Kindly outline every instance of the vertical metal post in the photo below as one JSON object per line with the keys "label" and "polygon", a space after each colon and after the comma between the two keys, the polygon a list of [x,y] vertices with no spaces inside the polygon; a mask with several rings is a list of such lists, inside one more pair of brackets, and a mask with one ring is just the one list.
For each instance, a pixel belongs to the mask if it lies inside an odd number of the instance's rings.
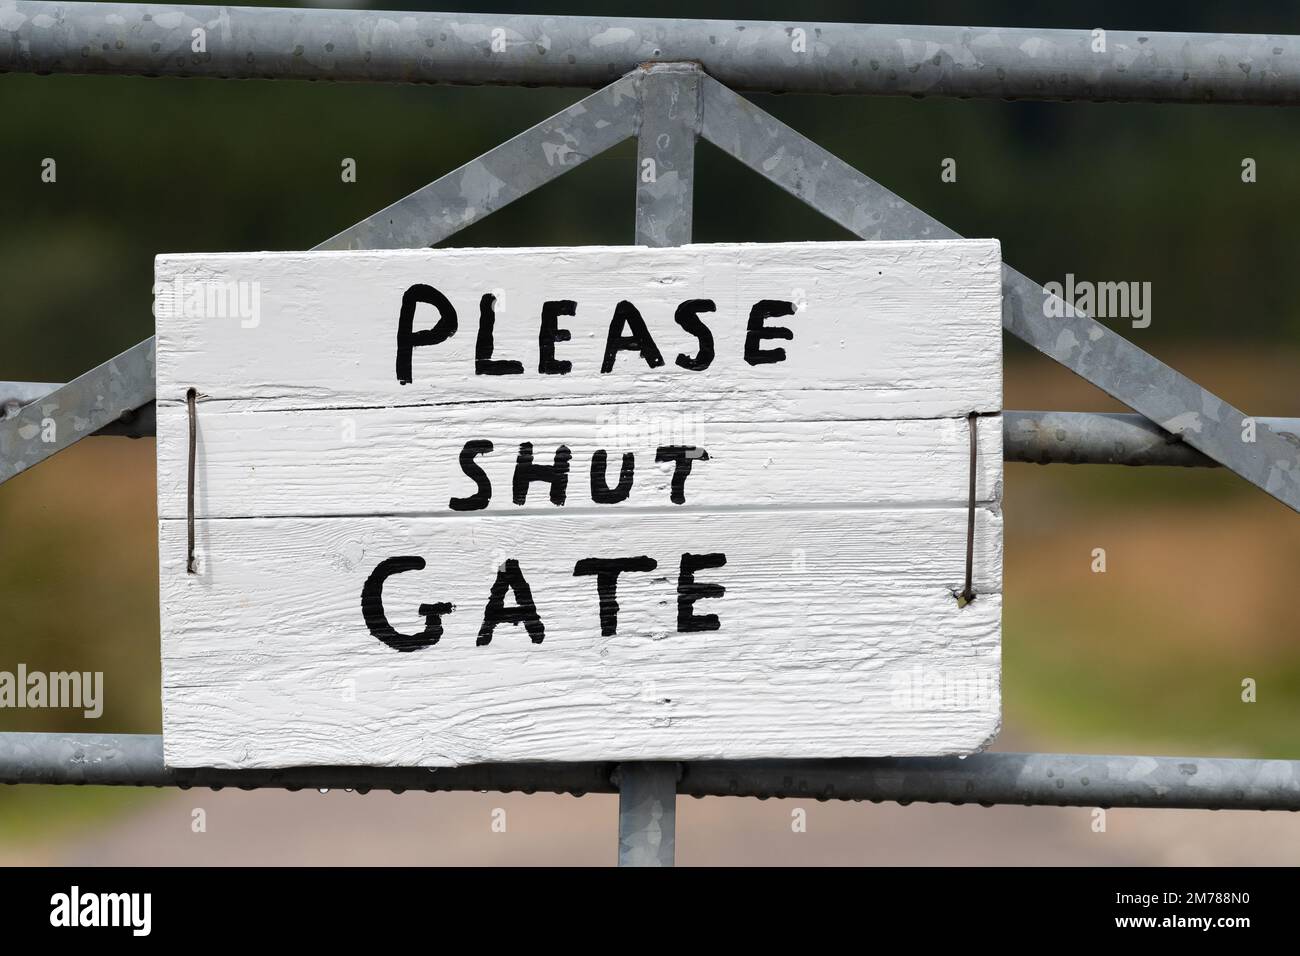
{"label": "vertical metal post", "polygon": [[618,866],[661,867],[673,866],[675,857],[675,808],[678,768],[675,763],[625,763],[618,766],[615,778],[619,792],[619,825]]}
{"label": "vertical metal post", "polygon": [[683,245],[692,241],[693,171],[695,143],[701,124],[701,72],[695,64],[652,64],[643,69],[639,83],[641,107],[638,143],[635,239],[637,244],[655,247]]}
{"label": "vertical metal post", "polygon": [[[700,69],[694,64],[663,63],[644,66],[640,78],[640,119],[638,141],[635,240],[638,245],[661,247],[690,243],[692,230],[694,150],[700,126]],[[620,866],[673,866],[675,855],[675,804],[679,768],[674,762],[621,763],[615,776],[619,790],[619,838],[618,861]]]}

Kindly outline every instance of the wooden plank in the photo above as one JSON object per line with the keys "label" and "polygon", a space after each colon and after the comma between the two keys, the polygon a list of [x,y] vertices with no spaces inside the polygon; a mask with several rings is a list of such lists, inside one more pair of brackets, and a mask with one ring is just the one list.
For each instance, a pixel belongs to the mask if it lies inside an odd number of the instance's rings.
{"label": "wooden plank", "polygon": [[[158,401],[178,403],[191,385],[214,400],[244,400],[259,408],[354,407],[499,401],[600,402],[636,401],[715,402],[747,393],[761,395],[779,417],[903,418],[957,417],[1001,408],[1001,331],[978,319],[1000,310],[999,246],[994,241],[959,242],[727,244],[670,248],[612,247],[390,251],[367,253],[276,253],[158,256],[156,287],[164,314],[158,320]],[[414,349],[410,384],[399,384],[395,366],[396,329],[404,291],[416,283],[437,287],[457,310],[457,332],[439,344]],[[795,339],[762,341],[762,349],[785,348],[785,362],[749,365],[744,357],[748,318],[756,301],[794,301],[800,312],[768,324],[790,323]],[[635,304],[665,364],[652,369],[633,352],[621,352],[609,373],[600,373],[612,317],[621,299]],[[571,338],[556,345],[556,357],[573,363],[570,374],[538,374],[541,303],[549,299],[574,300],[576,315],[558,321]],[[717,311],[701,315],[714,337],[715,358],[707,370],[691,371],[676,364],[677,355],[698,356],[700,341],[674,320],[680,302],[702,298],[715,302]],[[522,374],[484,375],[475,373],[481,297],[496,290],[493,360],[519,361]],[[419,305],[414,329],[435,327],[433,307]],[[186,315],[186,303],[207,304]]]}
{"label": "wooden plank", "polygon": [[[477,487],[458,462],[466,441],[491,440],[493,451],[474,460],[492,482],[488,511],[554,512],[544,484],[531,487],[524,507],[512,503],[512,479],[522,442],[531,443],[535,459],[551,461],[561,444],[571,450],[565,509],[625,510],[670,504],[674,461],[655,462],[658,447],[688,445],[706,450],[709,459],[694,462],[682,490],[683,508],[888,504],[965,504],[968,496],[969,442],[967,422],[956,419],[829,421],[719,421],[678,405],[544,406],[503,403],[485,420],[482,406],[249,412],[232,411],[220,402],[202,405],[199,414],[200,513],[212,517],[349,515],[357,513],[359,501],[374,514],[425,514],[445,511],[451,498],[471,495]],[[160,516],[185,517],[188,430],[185,407],[172,405],[160,411],[158,473]],[[982,503],[1000,499],[1002,448],[1001,416],[992,415],[980,421],[977,496]],[[603,477],[617,487],[624,453],[633,453],[632,485],[624,502],[594,505],[591,494],[592,454],[605,449]]]}
{"label": "wooden plank", "polygon": [[[996,730],[1000,643],[1001,517],[981,508],[976,533],[977,601],[959,611],[951,592],[962,585],[966,517],[962,509],[889,508],[799,512],[525,516],[217,520],[198,523],[201,575],[184,574],[184,521],[160,523],[166,747],[168,765],[265,767],[302,764],[451,765],[497,760],[686,759],[957,754],[980,749]],[[397,653],[368,632],[361,610],[362,586],[382,559],[420,555],[427,567],[388,578],[382,593],[385,611],[397,632],[419,633],[421,603],[452,603],[437,644],[415,652]],[[477,644],[490,588],[503,561],[518,560],[545,629],[541,643],[533,643],[523,625],[500,624],[487,645]],[[698,573],[698,580],[724,585],[724,596],[695,602],[694,612],[719,616],[717,631],[677,632],[677,590],[681,553],[710,553],[722,549],[728,564]],[[616,634],[602,636],[595,581],[572,573],[581,557],[644,555],[659,562],[655,571],[620,575]],[[899,699],[902,689],[936,682],[949,700]]]}

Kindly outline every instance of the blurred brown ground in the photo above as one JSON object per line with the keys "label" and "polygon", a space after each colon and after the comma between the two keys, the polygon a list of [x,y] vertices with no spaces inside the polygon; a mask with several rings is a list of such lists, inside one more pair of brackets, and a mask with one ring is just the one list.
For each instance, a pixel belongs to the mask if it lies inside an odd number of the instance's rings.
{"label": "blurred brown ground", "polygon": [[[77,865],[610,865],[616,860],[617,798],[609,795],[583,796],[476,794],[301,793],[224,791],[173,793],[111,823],[83,827],[54,842],[0,849],[0,862]],[[1260,865],[1300,863],[1300,815],[1142,810],[1109,810],[1105,832],[1093,832],[1093,811],[1086,808],[961,807],[720,798],[678,800],[677,859],[679,865]],[[193,809],[205,809],[207,832],[191,832]],[[807,832],[792,832],[793,809],[806,809]],[[506,832],[492,831],[493,812],[505,810]]]}
{"label": "blurred brown ground", "polygon": [[[997,749],[1299,757],[1300,675],[1293,579],[1300,564],[1300,523],[1296,515],[1223,470],[1008,465],[1006,489],[1007,542],[1004,644],[1004,736]],[[0,863],[323,863],[608,864],[614,860],[616,799],[485,794],[189,793],[78,788],[0,788]],[[92,438],[0,488],[0,667],[105,670],[108,695],[104,718],[91,723],[54,712],[0,711],[0,729],[156,733],[159,725],[153,442]],[[1023,863],[1300,863],[1300,815],[1114,810],[1098,834],[1089,808],[946,807],[684,798],[679,801],[678,858],[682,864]],[[1254,415],[1300,415],[1300,352],[1217,347],[1157,354]],[[1090,386],[1039,357],[1011,355],[1006,376],[1006,408],[1123,409]],[[1241,680],[1258,681],[1258,703],[1240,702]],[[1091,573],[1092,550],[1106,548],[1108,573]],[[791,810],[808,810],[807,833],[791,832]],[[191,812],[206,810],[207,833],[191,833]],[[492,810],[506,809],[507,832],[492,832]]]}

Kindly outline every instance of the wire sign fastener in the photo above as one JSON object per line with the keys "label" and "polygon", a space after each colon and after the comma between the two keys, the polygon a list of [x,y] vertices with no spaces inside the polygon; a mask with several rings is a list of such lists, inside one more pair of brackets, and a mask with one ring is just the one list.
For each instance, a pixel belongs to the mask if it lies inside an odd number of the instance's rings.
{"label": "wire sign fastener", "polygon": [[973,411],[966,416],[969,429],[969,480],[965,561],[965,581],[963,589],[956,595],[959,607],[965,607],[975,600],[976,594],[973,588],[973,571],[976,501],[977,492],[976,479],[977,447],[977,429],[979,414]]}

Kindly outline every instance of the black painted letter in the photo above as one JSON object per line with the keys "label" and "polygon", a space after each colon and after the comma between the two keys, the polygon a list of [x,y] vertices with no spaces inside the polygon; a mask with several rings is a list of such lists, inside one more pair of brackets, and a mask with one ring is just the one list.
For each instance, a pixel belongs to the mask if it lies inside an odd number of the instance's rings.
{"label": "black painted letter", "polygon": [[721,553],[699,554],[683,553],[681,560],[678,587],[678,633],[713,631],[720,629],[719,617],[714,614],[697,615],[692,612],[695,600],[723,597],[726,586],[714,583],[697,583],[694,578],[694,571],[725,566],[727,557]]}
{"label": "black painted letter", "polygon": [[[405,385],[412,381],[412,352],[414,347],[439,344],[452,336],[457,331],[457,315],[449,300],[438,290],[426,284],[413,284],[403,293],[397,337],[396,373],[399,384]],[[412,331],[417,304],[421,302],[435,306],[439,313],[439,320],[432,329]]]}
{"label": "black painted letter", "polygon": [[539,339],[539,374],[568,374],[572,368],[572,363],[567,360],[556,360],[555,355],[555,343],[569,341],[571,337],[570,330],[558,327],[558,317],[563,316],[574,316],[576,312],[576,302],[572,300],[553,300],[544,302],[542,306]]}
{"label": "black painted letter", "polygon": [[392,575],[413,570],[424,570],[426,561],[418,556],[400,556],[386,559],[379,564],[365,582],[361,597],[361,605],[364,619],[371,634],[389,647],[401,652],[411,652],[437,644],[443,632],[441,617],[452,612],[455,607],[449,603],[421,604],[417,611],[426,618],[425,631],[415,635],[405,635],[398,632],[389,624],[383,607],[382,593],[385,580]]}
{"label": "black painted letter", "polygon": [[587,558],[577,561],[574,570],[574,576],[596,576],[599,605],[599,613],[602,636],[608,637],[616,634],[618,621],[617,584],[618,575],[622,572],[652,572],[657,566],[657,561],[645,555],[636,557],[604,559],[600,558]]}
{"label": "black painted letter", "polygon": [[786,360],[786,350],[779,347],[765,350],[760,348],[760,341],[770,339],[793,340],[793,333],[789,328],[778,326],[769,327],[764,325],[765,318],[792,315],[796,312],[793,303],[788,301],[764,299],[757,302],[751,309],[748,321],[744,352],[745,361],[751,365],[776,363]]}
{"label": "black painted letter", "polygon": [[553,505],[562,506],[566,501],[568,473],[571,451],[567,446],[561,445],[555,453],[553,465],[548,466],[535,464],[533,460],[533,445],[529,442],[521,443],[513,479],[513,502],[521,506],[526,503],[530,483],[534,481],[547,482],[550,486],[550,499]]}
{"label": "black painted letter", "polygon": [[[617,305],[609,328],[601,372],[608,373],[613,370],[616,354],[620,351],[638,351],[651,369],[664,365],[663,358],[639,312],[633,304],[626,300],[621,300]],[[631,335],[621,335],[624,328],[630,329]]]}
{"label": "black painted letter", "polygon": [[713,361],[715,355],[713,335],[708,327],[699,317],[699,312],[716,312],[716,303],[711,299],[693,299],[681,303],[677,308],[675,314],[676,323],[699,340],[700,346],[694,359],[681,352],[676,359],[677,365],[688,370],[699,371],[707,369]]}
{"label": "black painted letter", "polygon": [[480,510],[488,507],[492,491],[490,479],[480,466],[473,460],[477,455],[493,452],[493,443],[489,440],[470,440],[465,443],[459,455],[460,466],[466,475],[476,482],[477,490],[472,496],[462,498],[452,497],[449,502],[449,508],[454,511],[467,511]]}
{"label": "black painted letter", "polygon": [[656,463],[671,461],[676,463],[671,484],[671,499],[674,504],[685,504],[684,486],[687,478],[690,474],[693,461],[697,460],[704,461],[710,460],[708,454],[704,449],[692,446],[662,446],[656,451]]}
{"label": "black painted letter", "polygon": [[480,302],[480,317],[475,352],[475,374],[490,375],[523,374],[523,364],[516,360],[497,360],[492,358],[494,347],[495,295],[488,293],[482,296]]}
{"label": "black painted letter", "polygon": [[[537,612],[529,586],[521,571],[517,559],[506,559],[500,567],[491,589],[489,599],[485,608],[483,621],[476,643],[477,647],[490,644],[496,625],[503,623],[517,624],[523,623],[532,642],[539,645],[544,639],[544,626]],[[517,604],[512,608],[504,607],[504,599],[507,588],[514,592]]]}
{"label": "black painted letter", "polygon": [[619,479],[616,488],[610,489],[607,483],[607,452],[603,449],[599,449],[593,455],[591,463],[591,496],[594,503],[609,504],[622,502],[628,498],[633,484],[635,458],[633,452],[624,452],[621,462]]}

